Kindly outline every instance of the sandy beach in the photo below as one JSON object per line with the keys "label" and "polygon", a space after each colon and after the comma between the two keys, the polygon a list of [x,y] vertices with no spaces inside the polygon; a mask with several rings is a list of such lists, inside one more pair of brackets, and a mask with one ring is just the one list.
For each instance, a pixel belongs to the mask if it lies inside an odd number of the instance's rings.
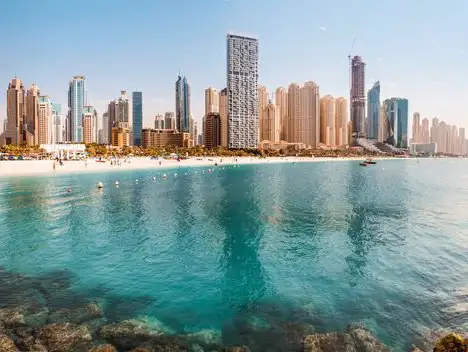
{"label": "sandy beach", "polygon": [[90,172],[93,173],[100,173],[130,170],[153,169],[159,169],[179,167],[190,167],[213,166],[217,163],[219,165],[231,165],[236,164],[240,165],[251,164],[284,163],[324,162],[355,161],[361,161],[365,159],[361,157],[334,158],[286,157],[272,157],[263,159],[251,157],[227,157],[193,158],[182,161],[161,159],[161,165],[159,165],[159,160],[152,159],[145,157],[136,157],[131,159],[127,162],[121,161],[121,165],[111,165],[110,161],[102,162],[98,162],[94,159],[83,160],[79,161],[64,161],[63,166],[56,163],[54,172],[54,160],[44,160],[0,161],[0,177],[21,176],[40,176]]}

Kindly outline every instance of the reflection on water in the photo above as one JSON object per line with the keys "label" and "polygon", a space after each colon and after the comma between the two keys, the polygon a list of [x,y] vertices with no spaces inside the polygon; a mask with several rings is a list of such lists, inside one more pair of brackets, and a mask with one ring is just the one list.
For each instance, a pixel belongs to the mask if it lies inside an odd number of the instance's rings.
{"label": "reflection on water", "polygon": [[[256,350],[292,348],[299,335],[309,333],[312,327],[319,331],[340,329],[350,322],[361,321],[371,328],[388,344],[405,349],[424,327],[435,328],[462,324],[466,319],[465,296],[456,292],[467,285],[466,243],[468,220],[460,215],[468,206],[468,186],[457,177],[468,171],[464,161],[424,160],[417,164],[401,160],[383,162],[368,168],[359,167],[356,162],[340,162],[287,165],[253,165],[199,172],[194,167],[168,171],[166,181],[153,171],[142,171],[95,175],[91,174],[46,178],[0,178],[0,265],[13,272],[23,272],[35,278],[34,283],[54,287],[53,280],[65,290],[49,294],[49,306],[60,307],[102,298],[109,322],[140,316],[161,321],[173,331],[182,332],[212,329],[219,330],[227,343],[256,345]],[[105,183],[101,193],[95,188],[98,181]],[[113,186],[118,179],[121,187]]]}

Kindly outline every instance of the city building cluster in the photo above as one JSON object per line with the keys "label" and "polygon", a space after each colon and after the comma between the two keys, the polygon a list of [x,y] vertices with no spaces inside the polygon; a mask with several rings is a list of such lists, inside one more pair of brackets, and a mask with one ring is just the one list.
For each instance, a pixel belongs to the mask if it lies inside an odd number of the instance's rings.
{"label": "city building cluster", "polygon": [[76,76],[69,82],[68,109],[65,113],[48,95],[42,95],[39,88],[34,84],[26,90],[23,81],[16,77],[10,81],[7,92],[7,118],[4,123],[4,130],[0,138],[0,144],[16,144],[97,143],[119,147],[131,146],[158,147],[169,145],[190,147],[201,143],[208,148],[224,147],[231,148],[292,149],[296,150],[322,148],[341,149],[353,146],[376,152],[410,150],[415,153],[440,153],[464,155],[468,153],[468,145],[464,129],[449,125],[435,117],[430,128],[427,117],[421,121],[419,113],[413,113],[412,144],[408,135],[408,102],[406,98],[393,97],[381,101],[380,81],[375,82],[370,90],[365,90],[365,73],[366,65],[360,56],[350,57],[350,91],[349,104],[347,98],[328,95],[321,96],[319,85],[311,80],[302,84],[292,83],[286,88],[278,87],[270,94],[265,86],[259,84],[259,41],[254,38],[233,34],[227,34],[227,58],[226,87],[220,90],[210,87],[205,90],[205,109],[200,132],[191,110],[191,92],[187,77],[178,75],[175,85],[175,111],[155,115],[153,128],[143,128],[143,93],[138,91],[132,92],[130,99],[125,90],[121,91],[120,97],[109,102],[107,109],[101,116],[87,100],[86,81],[85,76]]}

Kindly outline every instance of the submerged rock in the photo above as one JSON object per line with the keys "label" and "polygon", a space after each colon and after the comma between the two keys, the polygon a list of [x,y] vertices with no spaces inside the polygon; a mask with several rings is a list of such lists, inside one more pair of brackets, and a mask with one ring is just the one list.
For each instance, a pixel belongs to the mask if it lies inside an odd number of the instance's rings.
{"label": "submerged rock", "polygon": [[67,323],[65,324],[53,324],[47,325],[39,329],[37,333],[37,336],[47,348],[49,352],[66,352],[85,348],[92,340],[90,332],[86,326]]}
{"label": "submerged rock", "polygon": [[130,351],[132,352],[192,352],[192,351],[184,340],[176,336],[162,336],[162,335],[153,338],[148,342],[141,345]]}
{"label": "submerged rock", "polygon": [[46,323],[48,315],[48,308],[41,308],[37,310],[32,309],[27,307],[20,306],[15,308],[4,308],[0,309],[0,322],[6,327],[12,328],[24,326],[37,327],[44,325]]}
{"label": "submerged rock", "polygon": [[113,345],[109,344],[104,344],[92,348],[87,351],[90,352],[117,352],[117,351]]}
{"label": "submerged rock", "polygon": [[151,331],[143,324],[137,321],[129,320],[103,326],[100,331],[100,336],[104,339],[110,342],[119,348],[126,350],[129,349],[135,348],[161,334],[159,331]]}
{"label": "submerged rock", "polygon": [[16,352],[19,350],[18,349],[14,343],[8,336],[4,335],[0,335],[0,352]]}
{"label": "submerged rock", "polygon": [[304,341],[304,352],[330,352],[334,351],[339,352],[390,352],[391,349],[379,341],[366,329],[362,327],[353,327],[348,329],[346,333],[338,332],[319,334],[315,334],[307,336]]}
{"label": "submerged rock", "polygon": [[466,352],[468,349],[464,339],[460,335],[453,333],[451,333],[446,336],[438,340],[433,350],[435,352]]}
{"label": "submerged rock", "polygon": [[101,318],[103,315],[101,308],[95,303],[91,303],[77,308],[63,308],[51,313],[48,318],[48,323],[65,323],[67,322],[76,324],[80,324],[97,318]]}

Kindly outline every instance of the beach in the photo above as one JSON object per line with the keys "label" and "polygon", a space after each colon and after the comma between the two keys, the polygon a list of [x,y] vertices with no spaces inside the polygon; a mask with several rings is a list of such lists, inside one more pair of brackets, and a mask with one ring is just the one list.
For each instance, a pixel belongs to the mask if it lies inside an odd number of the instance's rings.
{"label": "beach", "polygon": [[[133,157],[125,162],[122,158],[120,165],[111,165],[110,161],[100,162],[92,158],[86,161],[82,160],[78,161],[73,160],[69,161],[64,161],[62,167],[56,161],[54,171],[54,160],[8,160],[0,161],[0,177],[21,176],[49,176],[72,173],[83,173],[85,172],[98,173],[121,171],[171,168],[178,167],[201,167],[205,166],[226,165],[264,164],[275,163],[299,163],[322,162],[357,161],[365,160],[365,157],[340,157],[336,158],[324,157],[317,158],[307,157],[271,157],[265,158],[243,157],[211,157],[199,158],[195,157],[181,161],[162,159],[158,160],[147,157]],[[391,158],[375,158],[376,160],[383,159],[393,159]]]}

